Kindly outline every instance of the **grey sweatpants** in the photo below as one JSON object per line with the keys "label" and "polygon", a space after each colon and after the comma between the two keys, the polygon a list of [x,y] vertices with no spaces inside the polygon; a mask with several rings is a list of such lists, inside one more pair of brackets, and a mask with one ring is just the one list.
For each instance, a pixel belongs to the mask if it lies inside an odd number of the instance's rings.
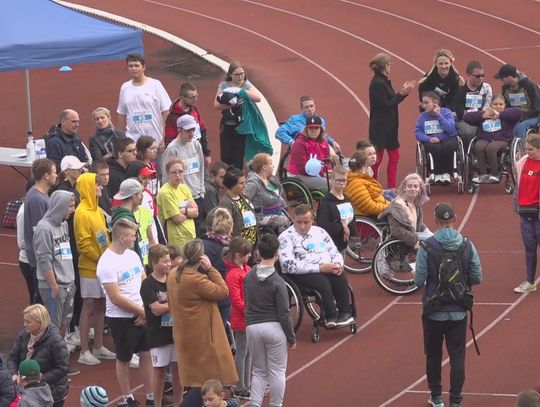
{"label": "grey sweatpants", "polygon": [[236,353],[234,357],[238,375],[239,379],[237,384],[236,389],[240,391],[250,388],[251,362],[251,356],[248,351],[247,340],[247,335],[245,331],[235,331],[234,336],[236,344]]}
{"label": "grey sweatpants", "polygon": [[288,353],[286,337],[279,322],[267,322],[258,324],[248,325],[246,329],[249,352],[252,359],[252,374],[250,399],[247,407],[259,407],[262,405],[265,389],[269,381],[270,399],[269,407],[282,407],[286,384],[285,379]]}

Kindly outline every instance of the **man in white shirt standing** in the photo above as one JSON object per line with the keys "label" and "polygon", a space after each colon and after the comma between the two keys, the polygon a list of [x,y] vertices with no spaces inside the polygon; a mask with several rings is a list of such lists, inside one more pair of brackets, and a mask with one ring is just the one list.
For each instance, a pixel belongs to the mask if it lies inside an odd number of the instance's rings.
{"label": "man in white shirt standing", "polygon": [[129,363],[134,353],[139,353],[140,363],[139,373],[143,382],[146,395],[146,405],[153,405],[153,397],[151,382],[152,368],[147,339],[145,313],[140,292],[142,281],[145,277],[144,268],[139,256],[132,249],[135,242],[138,225],[123,217],[115,223],[112,229],[112,244],[102,255],[98,261],[96,275],[106,295],[106,315],[111,331],[116,350],[116,374],[118,383],[122,392],[123,400],[118,406],[132,406],[139,405],[131,392]]}

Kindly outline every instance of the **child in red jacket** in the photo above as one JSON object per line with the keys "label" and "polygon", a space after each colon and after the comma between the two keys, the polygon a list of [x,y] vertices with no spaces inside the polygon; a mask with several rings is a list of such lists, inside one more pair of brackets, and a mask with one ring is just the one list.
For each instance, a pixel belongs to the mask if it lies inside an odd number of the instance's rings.
{"label": "child in red jacket", "polygon": [[229,249],[225,263],[227,271],[225,280],[227,284],[232,305],[230,319],[230,323],[235,336],[236,347],[235,362],[239,379],[236,389],[236,395],[240,398],[249,398],[250,379],[251,369],[251,358],[248,353],[245,320],[244,279],[247,274],[251,269],[247,263],[251,253],[251,244],[242,237],[238,236],[231,239],[229,245]]}

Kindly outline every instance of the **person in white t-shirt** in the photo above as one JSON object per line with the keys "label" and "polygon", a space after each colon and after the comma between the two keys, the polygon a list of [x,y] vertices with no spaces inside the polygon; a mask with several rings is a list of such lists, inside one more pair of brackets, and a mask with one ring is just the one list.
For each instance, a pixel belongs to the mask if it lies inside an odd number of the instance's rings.
{"label": "person in white t-shirt", "polygon": [[129,406],[134,405],[135,399],[130,389],[129,363],[134,353],[138,353],[140,359],[139,372],[144,385],[147,402],[154,399],[151,383],[152,368],[147,339],[145,312],[140,292],[142,281],[145,277],[144,269],[139,256],[132,249],[135,242],[138,225],[123,217],[115,223],[112,229],[112,244],[101,256],[97,265],[97,277],[106,295],[106,315],[116,349],[116,372],[117,380],[123,396],[123,401],[117,406]]}
{"label": "person in white t-shirt", "polygon": [[169,112],[169,108],[172,102],[165,89],[159,80],[145,76],[146,63],[143,55],[131,54],[126,57],[128,69],[131,79],[121,86],[117,110],[119,123],[118,128],[122,130],[126,129],[126,136],[131,138],[136,141],[142,135],[152,136],[160,146],[162,152],[164,148],[163,137],[165,120]]}

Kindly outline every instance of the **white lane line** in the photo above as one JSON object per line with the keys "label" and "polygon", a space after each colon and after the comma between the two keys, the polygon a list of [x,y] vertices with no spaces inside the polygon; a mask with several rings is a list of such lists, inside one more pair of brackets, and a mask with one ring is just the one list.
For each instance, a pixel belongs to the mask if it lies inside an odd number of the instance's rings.
{"label": "white lane line", "polygon": [[391,16],[408,22],[439,34],[454,40],[466,46],[474,49],[483,54],[488,56],[504,65],[505,61],[479,47],[476,46],[462,39],[447,33],[438,29],[408,18],[400,15],[383,10],[370,6],[363,4],[358,3],[348,0],[340,0],[341,2],[353,5],[359,7],[368,9],[373,11]]}
{"label": "white lane line", "polygon": [[540,48],[540,45],[532,45],[528,46],[520,46],[512,47],[492,48],[486,48],[485,50],[490,52],[493,51],[508,51],[528,49]]}
{"label": "white lane line", "polygon": [[[457,7],[476,13],[486,16],[514,26],[523,30],[528,31],[537,35],[540,35],[540,32],[515,22],[495,15],[476,9],[470,7],[444,0],[436,0],[438,1],[452,6]],[[533,1],[540,2],[539,0],[535,0]]]}
{"label": "white lane line", "polygon": [[[109,401],[110,402],[106,405],[108,406],[112,406],[117,405],[115,404],[123,398],[122,394],[114,399]],[[135,393],[136,391],[141,389],[145,385],[141,384],[130,390],[130,393]]]}
{"label": "white lane line", "polygon": [[0,236],[9,237],[16,237],[16,234],[8,234],[0,233]]}
{"label": "white lane line", "polygon": [[[477,306],[510,306],[514,303],[491,302],[475,302],[474,304],[475,308]],[[395,305],[420,305],[423,303],[419,301],[417,302],[400,302]]]}
{"label": "white lane line", "polygon": [[[461,394],[464,396],[476,396],[497,397],[501,397],[516,398],[518,394],[506,393],[496,393],[476,392],[462,392]],[[425,390],[426,391],[416,390],[412,390],[408,392],[410,393],[421,394],[429,394],[430,392],[431,391]],[[443,394],[447,395],[450,393],[448,392],[442,392]]]}
{"label": "white lane line", "polygon": [[[502,320],[516,307],[530,294],[528,293],[524,294],[521,294],[518,299],[514,302],[495,319],[480,332],[476,336],[477,340],[479,339],[492,329],[494,326]],[[401,391],[391,398],[378,406],[381,407],[385,407],[390,405],[396,400],[400,398],[405,394],[412,391],[412,390],[426,379],[426,375],[424,375],[418,379],[406,388]],[[449,357],[443,361],[442,366],[444,366],[449,363]],[[470,347],[473,342],[472,339],[467,342],[466,347]],[[537,284],[540,282],[540,277],[534,282]]]}
{"label": "white lane line", "polygon": [[268,5],[257,2],[250,0],[239,0],[244,2],[249,3],[277,11],[295,16],[324,26],[333,30],[338,31],[346,35],[350,36],[374,47],[389,54],[390,55],[401,61],[415,70],[423,74],[425,70],[423,70],[408,60],[404,58],[385,48],[379,44],[373,42],[365,38],[359,36],[346,30],[336,26],[317,19],[312,18],[302,14],[296,13],[291,11]]}
{"label": "white lane line", "polygon": [[[293,378],[297,375],[301,373],[320,360],[331,353],[349,340],[353,338],[355,335],[350,334],[338,342],[321,354],[288,375],[286,378],[287,381]],[[374,322],[401,299],[401,297],[398,297],[367,321],[358,328],[358,332],[365,330],[368,326]]]}
{"label": "white lane line", "polygon": [[0,261],[0,265],[14,266],[18,266],[18,264],[17,263],[3,262]]}
{"label": "white lane line", "polygon": [[289,47],[284,44],[273,39],[258,32],[228,21],[191,10],[157,1],[151,0],[144,0],[145,2],[195,15],[230,26],[231,27],[244,31],[263,39],[288,51],[291,53],[296,55],[320,70],[330,77],[349,93],[352,98],[360,105],[365,114],[369,117],[369,109],[365,104],[351,88],[334,74],[316,62],[305,55]]}

